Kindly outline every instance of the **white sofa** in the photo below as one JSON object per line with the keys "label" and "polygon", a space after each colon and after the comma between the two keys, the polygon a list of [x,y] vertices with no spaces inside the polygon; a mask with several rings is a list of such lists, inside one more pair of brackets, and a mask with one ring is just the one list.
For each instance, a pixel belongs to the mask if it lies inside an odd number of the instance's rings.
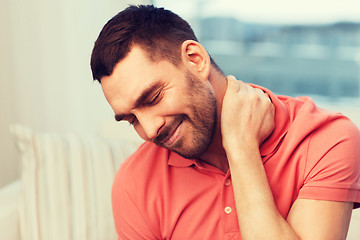
{"label": "white sofa", "polygon": [[101,130],[101,135],[116,136],[111,137],[84,135],[48,133],[35,133],[31,129],[17,125],[11,126],[11,131],[20,154],[21,162],[21,179],[0,190],[0,240],[7,240],[99,240],[116,239],[112,216],[111,201],[110,196],[112,183],[115,173],[122,161],[134,151],[142,142],[130,128],[129,124],[119,124],[115,127],[108,128],[111,124],[103,124],[108,127]]}
{"label": "white sofa", "polygon": [[[116,124],[111,121],[105,123],[101,129],[99,136],[81,136],[73,134],[41,133],[36,133],[26,127],[15,125],[10,127],[21,156],[21,179],[7,186],[0,190],[0,240],[101,240],[116,239],[111,210],[110,195],[112,181],[115,173],[122,161],[134,151],[142,142],[127,125]],[[360,240],[360,210],[354,210],[348,236],[348,240]]]}

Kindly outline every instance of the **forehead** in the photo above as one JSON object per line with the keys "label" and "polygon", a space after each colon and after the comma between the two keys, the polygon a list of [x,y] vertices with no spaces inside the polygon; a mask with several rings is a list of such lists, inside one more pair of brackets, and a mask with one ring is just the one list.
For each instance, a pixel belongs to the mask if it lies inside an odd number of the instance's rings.
{"label": "forehead", "polygon": [[156,61],[151,61],[144,50],[139,47],[134,46],[127,56],[115,65],[113,72],[110,76],[104,76],[101,80],[101,85],[105,96],[107,100],[114,109],[115,103],[118,108],[126,110],[131,106],[143,90],[157,81],[164,81],[169,74],[174,71],[175,66],[169,62],[164,60]]}

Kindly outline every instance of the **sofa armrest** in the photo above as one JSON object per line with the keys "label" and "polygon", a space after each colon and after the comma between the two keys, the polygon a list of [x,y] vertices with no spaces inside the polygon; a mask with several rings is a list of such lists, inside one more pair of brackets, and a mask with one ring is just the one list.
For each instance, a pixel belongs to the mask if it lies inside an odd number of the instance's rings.
{"label": "sofa armrest", "polygon": [[21,192],[21,180],[16,181],[11,183],[0,189],[0,239],[15,240],[20,240],[19,222],[18,211],[18,207],[19,199]]}
{"label": "sofa armrest", "polygon": [[360,209],[356,209],[354,210],[353,211],[352,216],[349,228],[348,237],[347,235],[347,240],[356,240],[360,239],[360,227],[359,229],[360,223]]}

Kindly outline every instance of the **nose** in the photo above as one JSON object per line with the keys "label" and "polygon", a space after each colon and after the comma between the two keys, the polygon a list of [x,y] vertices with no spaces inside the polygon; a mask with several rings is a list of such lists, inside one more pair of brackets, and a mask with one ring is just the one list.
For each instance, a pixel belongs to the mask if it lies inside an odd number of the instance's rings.
{"label": "nose", "polygon": [[150,111],[136,111],[138,112],[134,113],[137,119],[138,123],[135,127],[135,129],[138,133],[140,137],[147,141],[155,139],[159,134],[161,129],[164,124],[165,120],[161,116],[157,116],[153,113]]}

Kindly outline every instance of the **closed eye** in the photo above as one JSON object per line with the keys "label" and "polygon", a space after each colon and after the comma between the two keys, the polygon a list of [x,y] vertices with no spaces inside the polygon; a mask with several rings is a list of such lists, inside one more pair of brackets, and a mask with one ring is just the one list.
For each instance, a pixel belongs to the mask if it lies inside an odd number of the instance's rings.
{"label": "closed eye", "polygon": [[145,105],[153,105],[159,102],[160,99],[161,101],[162,91],[160,90],[158,90],[154,95]]}
{"label": "closed eye", "polygon": [[[157,81],[145,89],[140,95],[135,102],[134,106],[131,108],[133,109],[150,106],[157,104],[162,98],[164,94],[164,85],[161,81]],[[137,119],[135,115],[131,114],[128,115],[119,113],[115,115],[115,120],[118,121],[126,120],[127,121],[132,125],[136,124],[138,120]]]}

